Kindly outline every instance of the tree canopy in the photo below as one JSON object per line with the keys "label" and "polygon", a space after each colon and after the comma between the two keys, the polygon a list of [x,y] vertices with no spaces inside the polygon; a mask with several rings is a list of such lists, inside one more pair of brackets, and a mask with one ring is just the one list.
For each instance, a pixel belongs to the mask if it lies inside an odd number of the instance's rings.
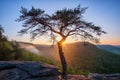
{"label": "tree canopy", "polygon": [[61,38],[65,40],[68,36],[71,36],[77,38],[81,37],[79,38],[89,39],[89,40],[98,42],[99,40],[99,38],[95,36],[99,36],[103,33],[105,33],[101,28],[101,27],[95,25],[91,22],[88,22],[83,19],[83,15],[85,12],[87,8],[86,7],[82,8],[81,9],[80,5],[78,6],[73,9],[69,9],[65,8],[61,10],[58,10],[51,15],[45,13],[45,11],[40,9],[37,9],[33,7],[29,10],[27,9],[22,7],[20,13],[21,13],[20,17],[16,20],[18,21],[21,22],[19,21],[24,21],[23,24],[24,29],[23,29],[18,33],[24,34],[28,32],[31,32],[29,33],[33,36],[31,38],[33,39],[38,35],[42,36],[47,35],[54,41],[58,35],[62,37]]}

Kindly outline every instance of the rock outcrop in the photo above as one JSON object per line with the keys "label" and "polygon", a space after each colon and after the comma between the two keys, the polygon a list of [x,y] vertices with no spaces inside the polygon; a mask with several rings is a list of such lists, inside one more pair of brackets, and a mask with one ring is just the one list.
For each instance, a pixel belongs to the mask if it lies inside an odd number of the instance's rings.
{"label": "rock outcrop", "polygon": [[101,74],[95,73],[91,73],[87,76],[91,79],[94,80],[120,80],[120,73],[108,74]]}
{"label": "rock outcrop", "polygon": [[[23,61],[25,62],[15,61],[0,61],[0,80],[59,80],[58,77],[60,74],[57,67],[56,67],[52,65],[47,64],[39,62]],[[86,77],[83,75],[68,75],[68,80],[120,80],[120,74],[105,74],[91,73]]]}
{"label": "rock outcrop", "polygon": [[33,62],[29,61],[25,62],[20,62],[12,61],[14,62],[10,61],[0,61],[0,80],[58,80],[58,75],[60,74],[57,68],[58,67],[52,66],[54,65],[49,65],[44,63],[38,62]]}

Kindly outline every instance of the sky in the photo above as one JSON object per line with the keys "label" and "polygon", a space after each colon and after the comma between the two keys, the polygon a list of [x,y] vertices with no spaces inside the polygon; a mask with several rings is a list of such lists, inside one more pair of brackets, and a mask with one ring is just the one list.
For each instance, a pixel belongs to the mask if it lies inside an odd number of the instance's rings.
{"label": "sky", "polygon": [[[107,34],[102,35],[100,40],[101,44],[105,44],[120,45],[120,0],[0,0],[0,25],[2,25],[5,31],[5,35],[9,37],[7,38],[10,40],[14,40],[26,42],[31,42],[37,44],[49,44],[49,40],[45,37],[39,38],[38,36],[35,40],[31,41],[30,39],[30,35],[18,36],[18,30],[19,32],[22,28],[22,23],[19,23],[15,21],[18,17],[19,19],[21,7],[24,7],[29,9],[33,6],[36,8],[44,9],[47,14],[51,14],[55,12],[56,10],[60,10],[64,8],[73,8],[80,4],[82,8],[83,7],[88,7],[85,14],[84,15],[84,19],[89,22],[93,22],[94,24],[99,26],[102,27],[103,30],[107,32]],[[71,39],[67,39],[66,43],[67,42],[75,42],[75,41]]]}

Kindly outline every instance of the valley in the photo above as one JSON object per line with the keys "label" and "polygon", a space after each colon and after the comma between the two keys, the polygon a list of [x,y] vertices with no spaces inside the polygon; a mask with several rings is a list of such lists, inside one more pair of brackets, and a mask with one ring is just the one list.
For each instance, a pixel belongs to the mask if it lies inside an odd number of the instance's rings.
{"label": "valley", "polygon": [[[76,42],[78,43],[65,44],[63,47],[65,54],[64,54],[67,61],[67,63],[69,66],[68,70],[69,68],[70,72],[72,68],[75,68],[77,72],[77,69],[79,69],[83,71],[81,72],[90,73],[88,72],[97,73],[95,72],[100,73],[115,73],[120,72],[120,68],[119,70],[120,64],[120,55],[109,51],[100,49],[96,46],[93,44],[86,42],[87,43],[80,42]],[[49,58],[58,62],[59,62],[58,66],[60,63],[59,55],[57,51],[57,46],[53,45],[52,46],[48,45],[44,45],[32,44],[32,46],[35,46],[33,47],[41,52],[39,55],[42,56]],[[31,50],[30,48],[29,52]],[[73,71],[72,73],[74,73]]]}

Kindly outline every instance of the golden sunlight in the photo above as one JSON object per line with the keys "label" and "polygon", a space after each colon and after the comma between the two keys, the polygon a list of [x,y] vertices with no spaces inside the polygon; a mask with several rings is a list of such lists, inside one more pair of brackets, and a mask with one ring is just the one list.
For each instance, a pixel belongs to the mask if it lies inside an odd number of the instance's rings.
{"label": "golden sunlight", "polygon": [[62,45],[66,44],[64,43],[66,42],[62,42]]}

